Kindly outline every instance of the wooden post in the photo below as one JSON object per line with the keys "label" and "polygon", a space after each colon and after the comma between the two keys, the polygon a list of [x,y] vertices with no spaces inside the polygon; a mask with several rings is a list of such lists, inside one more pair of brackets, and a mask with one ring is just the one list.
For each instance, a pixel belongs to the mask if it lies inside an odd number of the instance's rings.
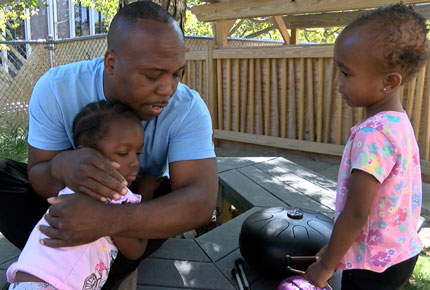
{"label": "wooden post", "polygon": [[216,44],[218,48],[224,48],[228,46],[228,42],[227,37],[230,30],[234,24],[236,20],[218,20],[217,22],[216,20],[216,25],[215,44]]}
{"label": "wooden post", "polygon": [[299,42],[299,29],[291,29],[290,45],[291,44],[298,44]]}

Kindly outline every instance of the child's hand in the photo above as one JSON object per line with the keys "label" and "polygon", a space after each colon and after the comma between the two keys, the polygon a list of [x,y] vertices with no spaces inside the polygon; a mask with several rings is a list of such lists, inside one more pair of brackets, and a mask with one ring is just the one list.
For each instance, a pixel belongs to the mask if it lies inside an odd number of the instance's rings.
{"label": "child's hand", "polygon": [[325,246],[319,250],[315,256],[316,256],[316,259],[317,261],[321,259],[324,255],[326,251],[328,246],[327,245]]}
{"label": "child's hand", "polygon": [[308,280],[310,283],[320,288],[322,288],[326,286],[329,280],[333,274],[334,273],[334,269],[330,269],[325,266],[321,261],[321,259],[319,259],[319,260],[309,266],[306,271],[304,275],[304,279]]}

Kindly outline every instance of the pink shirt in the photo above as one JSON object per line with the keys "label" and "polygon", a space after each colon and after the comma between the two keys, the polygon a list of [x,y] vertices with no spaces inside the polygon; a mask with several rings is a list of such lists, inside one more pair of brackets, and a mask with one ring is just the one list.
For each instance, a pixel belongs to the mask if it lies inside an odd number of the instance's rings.
{"label": "pink shirt", "polygon": [[382,272],[389,267],[399,263],[418,254],[422,248],[422,244],[418,236],[417,229],[421,206],[422,189],[419,151],[413,129],[406,113],[389,111],[380,113],[351,128],[351,135],[345,147],[339,171],[336,201],[336,209],[335,218],[337,219],[343,208],[347,198],[352,169],[359,169],[375,177],[379,182],[368,219],[356,240],[341,261],[338,269],[365,269],[377,272]]}
{"label": "pink shirt", "polygon": [[[47,225],[46,219],[42,218],[34,228],[26,244],[17,261],[10,266],[7,271],[7,278],[9,283],[13,282],[17,271],[25,272],[33,275],[59,289],[64,290],[89,289],[100,289],[106,281],[111,266],[118,253],[118,249],[113,243],[110,237],[103,237],[91,243],[79,246],[59,248],[51,248],[41,245],[39,241],[46,236],[39,231],[39,225]],[[127,194],[117,201],[112,201],[109,203],[139,203],[142,196],[134,194],[129,190]],[[58,195],[75,193],[68,188],[64,188]]]}

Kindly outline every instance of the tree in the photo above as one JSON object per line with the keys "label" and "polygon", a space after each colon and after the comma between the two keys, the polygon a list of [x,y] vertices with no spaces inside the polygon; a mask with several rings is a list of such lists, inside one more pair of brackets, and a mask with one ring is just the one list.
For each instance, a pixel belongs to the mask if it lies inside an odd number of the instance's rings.
{"label": "tree", "polygon": [[24,20],[29,18],[37,13],[41,5],[45,4],[45,1],[39,0],[11,0],[7,1],[0,1],[0,40],[10,40],[11,38],[10,30],[18,27]]}
{"label": "tree", "polygon": [[[116,13],[119,7],[122,7],[128,4],[137,1],[133,0],[80,0],[81,4],[85,6],[91,7],[97,11],[101,12],[105,17],[106,24],[109,24]],[[184,31],[185,17],[186,4],[186,0],[150,0],[153,2],[158,4],[168,10],[174,17],[178,22],[182,30]],[[73,1],[78,2],[78,0]]]}

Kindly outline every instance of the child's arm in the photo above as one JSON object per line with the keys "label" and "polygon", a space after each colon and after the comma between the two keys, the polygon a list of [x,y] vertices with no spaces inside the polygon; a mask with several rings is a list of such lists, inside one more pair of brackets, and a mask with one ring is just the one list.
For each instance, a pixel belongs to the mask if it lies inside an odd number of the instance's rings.
{"label": "child's arm", "polygon": [[119,250],[126,258],[131,260],[135,260],[142,256],[146,248],[148,241],[147,239],[128,238],[116,236],[117,237],[112,237],[112,239],[118,248]]}
{"label": "child's arm", "polygon": [[360,170],[354,169],[351,174],[349,191],[346,203],[342,212],[339,216],[334,226],[330,240],[324,255],[316,262],[309,266],[304,277],[310,282],[315,285],[322,288],[326,285],[328,280],[333,274],[334,270],[353,243],[366,222],[370,213],[372,203],[379,183],[372,175]]}
{"label": "child's arm", "polygon": [[[148,240],[146,239],[131,238],[116,236],[111,238],[112,239],[122,254],[127,258],[131,260],[135,260],[142,256],[147,246]],[[141,195],[141,202],[147,201],[153,198],[153,193],[147,191],[147,195]]]}

